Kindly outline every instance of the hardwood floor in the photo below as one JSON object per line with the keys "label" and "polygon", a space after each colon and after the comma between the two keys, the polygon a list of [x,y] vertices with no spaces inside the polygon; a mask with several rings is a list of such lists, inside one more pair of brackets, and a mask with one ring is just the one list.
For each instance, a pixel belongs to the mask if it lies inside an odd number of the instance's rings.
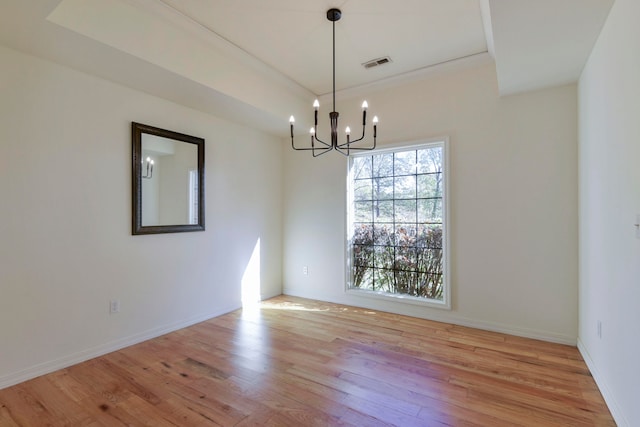
{"label": "hardwood floor", "polygon": [[117,426],[122,425],[179,426],[350,426],[615,426],[614,421],[576,348],[369,310],[282,296],[262,303],[254,313],[237,311],[193,326],[0,391],[0,426]]}

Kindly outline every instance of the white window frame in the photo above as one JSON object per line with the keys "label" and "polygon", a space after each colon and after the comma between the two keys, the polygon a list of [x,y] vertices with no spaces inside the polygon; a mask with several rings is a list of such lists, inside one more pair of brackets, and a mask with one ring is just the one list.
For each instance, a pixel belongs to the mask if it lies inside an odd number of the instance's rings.
{"label": "white window frame", "polygon": [[[451,310],[450,235],[449,201],[451,197],[450,191],[449,168],[449,137],[441,137],[426,140],[422,140],[404,144],[392,145],[379,149],[351,154],[347,163],[347,202],[346,227],[347,233],[345,241],[346,269],[345,292],[355,296],[361,296],[384,300]],[[371,290],[352,288],[353,278],[353,248],[351,240],[354,230],[354,212],[352,164],[355,158],[362,157],[369,157],[387,153],[392,153],[404,151],[411,151],[440,146],[443,150],[443,159],[442,163],[443,173],[442,203],[443,215],[443,297],[442,301],[403,294],[395,294]]]}

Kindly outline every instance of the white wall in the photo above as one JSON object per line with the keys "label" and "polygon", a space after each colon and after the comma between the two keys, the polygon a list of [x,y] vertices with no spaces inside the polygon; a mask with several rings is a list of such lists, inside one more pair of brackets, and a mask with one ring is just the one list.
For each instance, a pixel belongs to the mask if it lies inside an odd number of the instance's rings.
{"label": "white wall", "polygon": [[[636,215],[640,213],[640,83],[638,71],[640,67],[640,28],[637,21],[640,16],[640,3],[636,0],[617,0],[614,5],[579,82],[579,95],[580,243],[580,274],[579,297],[580,311],[579,346],[618,424],[633,426],[640,425],[640,342],[637,335],[640,322],[640,238],[636,238]],[[602,326],[601,339],[597,333],[598,320]]]}
{"label": "white wall", "polygon": [[[260,246],[260,277],[263,296],[279,295],[281,288],[281,216],[282,206],[280,140],[171,103],[155,97],[0,47],[0,328],[0,388],[22,380],[239,307],[243,275],[259,238]],[[206,138],[206,231],[163,235],[131,236],[131,120]],[[109,316],[109,299],[120,299],[122,312]]]}
{"label": "white wall", "polygon": [[[577,122],[576,85],[571,85],[499,99],[493,63],[482,65],[369,94],[370,113],[380,115],[379,135],[382,142],[404,142],[446,135],[450,136],[452,311],[386,302],[345,293],[345,208],[346,158],[334,152],[312,160],[310,155],[284,148],[285,166],[284,293],[362,306],[556,341],[576,344],[577,330]],[[338,101],[337,109],[341,114],[341,129],[349,122],[342,117],[350,110],[358,111],[360,99]],[[306,276],[301,273],[306,264],[310,273]],[[321,114],[322,120],[328,121],[326,109]]]}

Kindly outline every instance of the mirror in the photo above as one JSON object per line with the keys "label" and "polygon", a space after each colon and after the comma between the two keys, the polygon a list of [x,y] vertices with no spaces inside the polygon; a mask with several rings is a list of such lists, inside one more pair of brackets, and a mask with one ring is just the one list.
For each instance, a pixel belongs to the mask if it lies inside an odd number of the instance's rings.
{"label": "mirror", "polygon": [[197,231],[204,231],[204,139],[133,122],[132,127],[132,235]]}

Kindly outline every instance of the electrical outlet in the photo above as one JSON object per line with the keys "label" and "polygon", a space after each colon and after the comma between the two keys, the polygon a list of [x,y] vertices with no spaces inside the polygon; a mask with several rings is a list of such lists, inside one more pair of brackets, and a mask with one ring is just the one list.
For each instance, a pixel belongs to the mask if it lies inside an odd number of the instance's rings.
{"label": "electrical outlet", "polygon": [[308,266],[303,266],[303,275],[308,275]]}
{"label": "electrical outlet", "polygon": [[120,301],[118,300],[111,300],[110,303],[110,311],[109,309],[110,314],[118,313],[120,310]]}
{"label": "electrical outlet", "polygon": [[599,319],[597,322],[597,334],[598,338],[602,339],[602,323]]}

